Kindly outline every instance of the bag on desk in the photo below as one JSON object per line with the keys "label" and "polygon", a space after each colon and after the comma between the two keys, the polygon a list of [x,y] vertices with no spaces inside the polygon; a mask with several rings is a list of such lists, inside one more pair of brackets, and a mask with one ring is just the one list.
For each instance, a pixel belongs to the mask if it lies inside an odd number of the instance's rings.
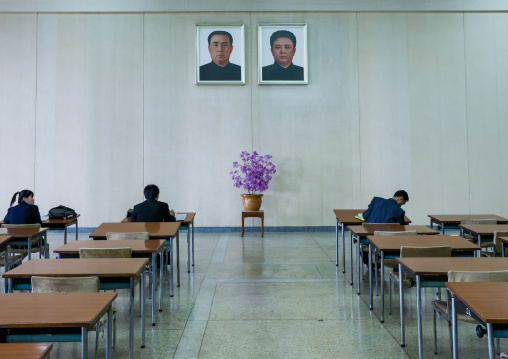
{"label": "bag on desk", "polygon": [[77,215],[74,209],[61,205],[60,206],[50,209],[49,213],[49,218],[52,219],[63,219],[72,218],[76,216]]}

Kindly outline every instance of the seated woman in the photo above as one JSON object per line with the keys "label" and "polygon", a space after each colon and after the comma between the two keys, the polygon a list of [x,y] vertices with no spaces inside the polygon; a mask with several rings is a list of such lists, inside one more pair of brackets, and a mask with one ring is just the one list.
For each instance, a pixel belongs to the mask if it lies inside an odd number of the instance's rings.
{"label": "seated woman", "polygon": [[[42,224],[42,223],[38,206],[34,205],[34,193],[29,190],[24,190],[15,193],[12,198],[8,212],[4,219],[4,224],[33,224],[37,223]],[[13,207],[17,194],[18,196],[18,204]]]}

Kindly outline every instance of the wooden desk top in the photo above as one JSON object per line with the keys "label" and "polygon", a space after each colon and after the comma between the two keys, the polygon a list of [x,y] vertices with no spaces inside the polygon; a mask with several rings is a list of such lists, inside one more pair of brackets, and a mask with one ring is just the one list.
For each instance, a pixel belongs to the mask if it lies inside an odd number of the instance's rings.
{"label": "wooden desk top", "polygon": [[452,250],[459,251],[473,251],[480,250],[480,247],[463,238],[458,236],[444,235],[418,236],[411,235],[403,236],[378,236],[370,235],[366,237],[372,245],[380,251],[391,252],[400,252],[400,247],[403,246],[428,247],[433,246],[443,246],[447,245],[452,247]]}
{"label": "wooden desk top", "polygon": [[459,227],[463,229],[466,233],[469,233],[475,235],[489,235],[493,236],[495,231],[508,231],[508,224],[468,224],[460,225],[459,223]]}
{"label": "wooden desk top", "polygon": [[19,328],[84,327],[89,328],[106,313],[108,307],[113,301],[117,297],[117,293],[109,292],[105,293],[14,293],[0,294],[0,328]]}
{"label": "wooden desk top", "polygon": [[354,234],[358,236],[364,236],[373,235],[375,231],[417,231],[418,234],[433,235],[439,234],[440,233],[427,227],[423,225],[401,225],[395,224],[391,225],[370,223],[364,223],[363,225],[355,226],[348,226],[349,230]]}
{"label": "wooden desk top", "polygon": [[[186,214],[186,215],[185,219],[181,221],[176,221],[185,224],[191,224],[196,214],[196,212],[176,212],[176,214]],[[131,221],[131,217],[126,217],[120,222],[123,223],[130,223]]]}
{"label": "wooden desk top", "polygon": [[140,274],[148,262],[147,258],[89,258],[85,259],[33,259],[1,275],[5,278],[31,278],[32,276],[65,277],[94,276],[101,277],[134,277]]}
{"label": "wooden desk top", "polygon": [[497,215],[491,214],[458,214],[456,215],[429,215],[427,216],[439,223],[454,224],[460,224],[461,221],[467,219],[497,219],[498,224],[504,224],[508,223],[508,219]]}
{"label": "wooden desk top", "polygon": [[[334,209],[333,211],[336,217],[339,221],[341,223],[347,226],[352,225],[360,225],[364,222],[355,218],[355,216],[366,211],[366,209]],[[411,223],[411,221],[406,215],[404,218],[405,224],[407,224]]]}
{"label": "wooden desk top", "polygon": [[72,241],[54,250],[53,253],[61,253],[74,254],[79,253],[79,248],[117,248],[128,247],[132,248],[133,253],[154,253],[158,252],[165,242],[165,240],[108,240],[104,241],[90,240],[78,240],[76,241]]}
{"label": "wooden desk top", "polygon": [[43,359],[47,357],[53,347],[52,343],[0,343],[0,359],[10,359],[14,358],[19,359]]}
{"label": "wooden desk top", "polygon": [[80,214],[78,214],[74,217],[65,219],[50,219],[43,221],[42,222],[42,227],[50,227],[48,228],[55,227],[62,227],[76,221],[79,216],[80,218]]}
{"label": "wooden desk top", "polygon": [[12,237],[10,236],[0,236],[0,249],[3,245],[7,244],[10,239],[12,239]]}
{"label": "wooden desk top", "polygon": [[508,237],[498,237],[498,238],[501,242],[508,243]]}
{"label": "wooden desk top", "polygon": [[464,271],[493,271],[508,270],[508,258],[498,257],[456,257],[444,258],[396,258],[395,261],[401,264],[407,271],[413,275],[424,275],[447,276],[449,270]]}
{"label": "wooden desk top", "polygon": [[508,283],[504,282],[500,283],[486,282],[477,283],[467,282],[449,282],[445,285],[453,294],[455,298],[459,300],[468,308],[473,312],[485,323],[504,324],[508,323],[508,307],[506,304],[506,299],[508,295]]}
{"label": "wooden desk top", "polygon": [[175,236],[180,226],[180,222],[131,222],[129,223],[103,223],[94,231],[89,236],[90,238],[99,239],[106,239],[106,232],[149,232],[151,239],[164,239]]}
{"label": "wooden desk top", "polygon": [[42,233],[46,232],[49,228],[4,228],[2,229],[7,231],[2,231],[2,235],[4,234],[3,233],[14,238],[26,238],[33,237]]}

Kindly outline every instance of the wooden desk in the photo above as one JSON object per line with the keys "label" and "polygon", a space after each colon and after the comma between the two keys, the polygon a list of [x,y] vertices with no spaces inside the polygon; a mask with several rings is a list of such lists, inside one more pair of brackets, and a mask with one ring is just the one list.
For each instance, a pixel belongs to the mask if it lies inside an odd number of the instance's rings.
{"label": "wooden desk", "polygon": [[[336,266],[340,265],[339,264],[339,258],[338,246],[339,242],[338,237],[338,233],[339,229],[341,230],[342,242],[342,251],[343,273],[345,273],[345,226],[354,225],[360,225],[364,222],[355,218],[355,216],[366,211],[366,209],[334,209],[333,211],[336,217]],[[412,222],[411,220],[405,216],[404,219],[406,225]],[[352,248],[350,248],[350,259],[352,259]]]}
{"label": "wooden desk", "polygon": [[[107,232],[148,232],[151,239],[166,239],[166,244],[169,248],[170,262],[170,297],[173,297],[173,255],[172,238],[176,237],[177,269],[177,286],[180,286],[179,253],[179,236],[178,231],[180,226],[180,222],[131,222],[127,223],[103,223],[93,232],[88,236],[95,240],[105,240]],[[162,293],[159,293],[159,301],[162,301]],[[159,281],[163,281],[162,273]],[[154,266],[156,273],[156,262]],[[161,263],[163,263],[164,258],[162,258]]]}
{"label": "wooden desk", "polygon": [[260,218],[261,220],[262,237],[264,237],[264,212],[265,211],[262,210],[258,211],[242,211],[242,222],[241,235],[243,238],[244,234],[244,222],[245,218],[252,218],[252,217],[256,218]]}
{"label": "wooden desk", "polygon": [[508,245],[508,237],[498,237],[501,243],[501,253],[502,257],[505,257],[505,247],[507,243]]}
{"label": "wooden desk", "polygon": [[[380,253],[380,270],[381,302],[380,306],[381,310],[380,321],[384,323],[384,287],[383,283],[384,275],[384,259],[394,259],[400,257],[400,248],[403,246],[424,247],[441,246],[448,246],[452,247],[452,256],[462,256],[473,257],[476,251],[480,251],[480,247],[459,236],[442,235],[414,236],[416,235],[400,236],[373,236],[366,236],[369,243],[369,258],[372,258],[372,249]],[[369,301],[370,309],[373,309],[372,272],[372,260],[369,260]]]}
{"label": "wooden desk", "polygon": [[81,214],[77,214],[75,217],[66,219],[49,219],[42,222],[42,227],[47,228],[51,230],[59,230],[63,228],[64,230],[64,244],[67,244],[67,237],[68,227],[74,225],[75,225],[76,228],[75,239],[78,240],[78,218]]}
{"label": "wooden desk", "polygon": [[[30,261],[31,257],[32,240],[39,239],[39,248],[42,248],[42,244],[47,242],[47,228],[4,228],[6,231],[6,235],[11,236],[9,243],[11,245],[27,245],[28,249],[28,258]],[[45,253],[45,258],[49,258],[49,253]]]}
{"label": "wooden desk", "polygon": [[493,214],[458,214],[456,215],[427,215],[430,219],[430,226],[432,229],[434,224],[441,226],[441,234],[445,234],[445,226],[458,226],[462,220],[473,219],[497,219],[498,224],[508,224],[508,219],[503,217],[498,216]]}
{"label": "wooden desk", "polygon": [[357,246],[356,250],[357,266],[357,293],[360,294],[360,282],[362,261],[360,257],[361,255],[361,244],[367,244],[367,239],[365,238],[369,235],[373,235],[375,231],[417,231],[417,234],[422,235],[435,235],[439,234],[438,232],[422,225],[401,225],[395,224],[391,225],[370,223],[365,223],[361,225],[348,226],[350,233],[351,258],[350,259],[350,284],[353,285],[353,262],[352,249],[354,245],[353,238],[356,239]]}
{"label": "wooden desk", "polygon": [[[112,304],[118,293],[108,293],[18,293],[0,294],[0,330],[9,330],[7,340],[14,341],[20,339],[19,335],[30,334],[69,334],[76,333],[82,344],[82,358],[88,358],[88,332],[101,317],[107,313],[107,321],[108,325],[106,341],[106,357],[111,358],[112,328]],[[73,330],[81,328],[80,333]]]}
{"label": "wooden desk", "polygon": [[[187,268],[190,273],[190,249],[192,252],[192,266],[194,266],[194,220],[196,213],[194,212],[179,212],[176,214],[186,214],[185,220],[180,221],[176,221],[182,224],[181,225],[180,228],[187,228],[187,249],[188,247],[187,256]],[[131,217],[125,217],[120,223],[131,223]],[[191,244],[189,243],[191,240]]]}
{"label": "wooden desk", "polygon": [[493,225],[487,224],[459,224],[459,228],[461,228],[462,232],[469,234],[478,239],[478,245],[481,246],[482,239],[493,239],[494,233],[496,231],[508,231],[508,224],[491,224]]}
{"label": "wooden desk", "polygon": [[0,359],[10,359],[14,358],[21,359],[43,359],[48,357],[50,352],[54,345],[50,343],[0,343]]}
{"label": "wooden desk", "polygon": [[[70,242],[67,244],[56,249],[53,252],[58,254],[59,258],[79,258],[79,249],[84,248],[115,248],[130,247],[132,250],[133,258],[146,258],[151,259],[152,264],[155,263],[153,267],[154,273],[156,273],[157,265],[156,254],[161,254],[164,246],[165,240],[112,240],[108,241],[82,240]],[[156,279],[154,274],[151,289],[151,298],[155,298]],[[155,300],[152,300],[152,326],[155,326]],[[162,308],[161,295],[159,295],[159,309],[161,312]],[[162,281],[159,281],[159,294],[162,294]],[[160,266],[160,273],[164,269]]]}
{"label": "wooden desk", "polygon": [[489,358],[496,358],[494,340],[494,334],[497,329],[506,331],[508,323],[508,308],[506,305],[506,298],[508,295],[508,283],[478,283],[452,282],[445,285],[452,294],[452,316],[451,314],[452,328],[453,358],[458,358],[457,308],[461,309],[467,314],[487,327]]}
{"label": "wooden desk", "polygon": [[[417,300],[418,345],[419,349],[419,357],[422,357],[423,340],[421,311],[421,287],[444,287],[448,279],[447,276],[449,270],[462,271],[491,271],[508,270],[508,258],[494,257],[475,257],[471,258],[461,257],[453,257],[451,258],[399,258],[395,259],[399,266],[399,275],[405,272],[411,276],[416,278]],[[401,346],[405,346],[405,334],[403,304],[404,297],[403,292],[403,286],[399,284],[400,308],[401,334]]]}
{"label": "wooden desk", "polygon": [[134,308],[134,292],[135,286],[139,281],[141,288],[141,347],[145,346],[144,309],[145,296],[144,293],[144,279],[145,267],[149,260],[142,258],[94,258],[90,259],[36,259],[26,262],[4,274],[3,277],[9,281],[9,291],[16,290],[31,290],[31,276],[59,277],[76,277],[97,276],[100,280],[100,289],[129,289],[130,301],[129,324],[129,357],[132,357],[133,343],[133,328],[134,320],[133,316]]}

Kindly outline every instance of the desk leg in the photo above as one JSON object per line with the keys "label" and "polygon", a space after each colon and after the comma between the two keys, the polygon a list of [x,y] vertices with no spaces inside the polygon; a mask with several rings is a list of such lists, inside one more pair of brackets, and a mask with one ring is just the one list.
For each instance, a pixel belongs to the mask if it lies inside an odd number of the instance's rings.
{"label": "desk leg", "polygon": [[189,274],[190,272],[190,225],[188,225],[187,228],[187,270]]}
{"label": "desk leg", "polygon": [[245,236],[244,235],[244,217],[242,213],[242,224],[241,237]]}
{"label": "desk leg", "polygon": [[192,239],[192,266],[194,266],[194,236],[194,219],[193,218],[191,225],[192,223],[191,241]]}
{"label": "desk leg", "polygon": [[64,230],[64,244],[67,244],[67,237],[68,231],[68,227],[69,226],[65,225]]}
{"label": "desk leg", "polygon": [[177,231],[176,236],[176,258],[177,264],[176,262],[177,278],[177,287],[181,286],[180,285],[180,272],[179,253],[179,231]]}
{"label": "desk leg", "polygon": [[76,226],[75,239],[78,240],[78,221],[76,218]]}
{"label": "desk leg", "polygon": [[423,358],[423,344],[422,323],[422,316],[421,291],[421,280],[420,275],[416,275],[417,293],[417,315],[418,337],[418,348],[419,358]]}
{"label": "desk leg", "polygon": [[[152,263],[151,284],[151,297],[152,303],[151,307],[152,311],[152,326],[156,326],[155,311],[155,293],[156,283],[157,263],[157,253],[153,253],[152,256]],[[163,260],[161,256],[161,263],[162,261]]]}
{"label": "desk leg", "polygon": [[[8,272],[10,268],[8,266],[9,248],[9,247],[7,244],[4,254],[4,268],[5,272]],[[8,291],[8,279],[6,282],[4,278],[4,293],[7,293]],[[504,251],[503,252],[504,254]]]}
{"label": "desk leg", "polygon": [[453,359],[457,359],[458,357],[457,334],[458,334],[457,327],[457,316],[455,303],[455,299],[453,296],[451,300],[452,306],[452,357]]}
{"label": "desk leg", "polygon": [[368,264],[369,278],[369,307],[371,311],[373,308],[373,302],[372,283],[372,261],[370,260],[372,257],[372,246],[370,242],[369,245],[369,260]]}
{"label": "desk leg", "polygon": [[380,304],[381,312],[380,319],[381,323],[384,323],[384,253],[382,250],[380,253],[381,257],[380,270],[380,279],[379,284],[380,282],[381,298],[381,306]]}
{"label": "desk leg", "polygon": [[345,273],[345,226],[343,223],[341,226],[342,244],[342,253],[343,273]]}
{"label": "desk leg", "polygon": [[338,218],[336,218],[336,251],[336,266],[340,265],[339,264],[339,258],[338,260],[339,254],[338,246],[339,242],[338,239],[339,223]]}
{"label": "desk leg", "polygon": [[494,359],[495,357],[495,348],[493,332],[493,324],[491,323],[487,323],[486,326],[487,327],[488,341],[489,359]]}
{"label": "desk leg", "polygon": [[350,232],[350,285],[353,285],[353,235],[351,231]]}
{"label": "desk leg", "polygon": [[[164,271],[163,270],[164,256],[162,251],[160,256],[161,260],[161,265],[159,269],[159,311],[162,311],[162,300],[163,302],[162,295],[162,288]],[[154,270],[154,277],[156,272]],[[177,231],[177,235],[178,237],[178,233]],[[151,297],[154,298],[156,297]]]}
{"label": "desk leg", "polygon": [[44,234],[44,246],[45,258],[48,259],[50,258],[49,247],[49,245],[47,235],[47,230]]}
{"label": "desk leg", "polygon": [[129,304],[129,359],[132,359],[133,355],[133,345],[134,315],[133,316],[134,310],[134,279],[132,276],[130,279]]}
{"label": "desk leg", "polygon": [[[481,248],[481,235],[478,235],[478,246]],[[478,251],[479,256],[478,254],[478,257],[481,257],[481,249]]]}
{"label": "desk leg", "polygon": [[169,247],[170,253],[170,297],[173,297],[173,267],[174,263],[173,256],[173,241],[171,237],[169,239],[170,243]]}
{"label": "desk leg", "polygon": [[361,276],[362,264],[363,262],[360,254],[361,248],[360,238],[358,235],[357,238],[356,254],[357,260],[357,294],[360,295],[360,286]]}
{"label": "desk leg", "polygon": [[30,238],[28,238],[28,260],[31,260],[31,255],[32,239]]}
{"label": "desk leg", "polygon": [[400,311],[400,315],[401,337],[401,347],[405,347],[405,336],[404,315],[404,305],[403,284],[403,276],[402,267],[399,263],[398,267],[399,271],[399,295]]}
{"label": "desk leg", "polygon": [[505,246],[504,242],[501,242],[501,256],[504,257],[505,257],[505,252],[504,248]]}
{"label": "desk leg", "polygon": [[140,285],[139,283],[141,290],[140,304],[141,316],[141,348],[145,348],[145,291],[144,287],[145,281],[145,270],[143,269],[140,276]]}
{"label": "desk leg", "polygon": [[88,359],[88,329],[83,327],[82,326],[81,333],[81,340],[82,344],[81,351],[81,358],[84,359]]}
{"label": "desk leg", "polygon": [[113,320],[113,316],[112,305],[110,305],[110,306],[107,313],[107,323],[106,321],[107,326],[106,347],[106,358],[109,359],[111,358],[112,350],[112,329],[113,325],[112,324]]}

